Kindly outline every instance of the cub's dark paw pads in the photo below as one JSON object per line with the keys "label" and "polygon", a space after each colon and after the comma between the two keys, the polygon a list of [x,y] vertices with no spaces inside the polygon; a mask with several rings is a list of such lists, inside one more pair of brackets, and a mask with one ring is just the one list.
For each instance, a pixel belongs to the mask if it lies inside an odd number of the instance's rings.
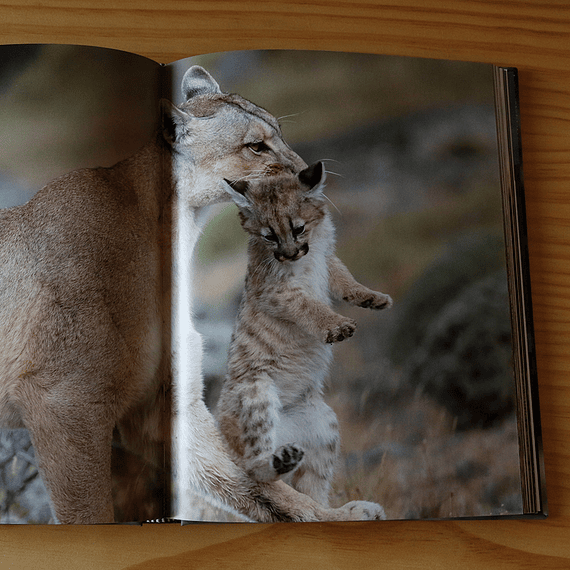
{"label": "cub's dark paw pads", "polygon": [[330,330],[326,331],[325,338],[325,342],[328,343],[340,342],[348,338],[352,337],[356,329],[356,322],[351,319],[348,319]]}
{"label": "cub's dark paw pads", "polygon": [[369,297],[360,302],[359,306],[363,308],[368,308],[376,310],[380,310],[392,307],[393,302],[390,296],[385,294],[376,294]]}
{"label": "cub's dark paw pads", "polygon": [[273,466],[276,472],[281,475],[289,472],[296,468],[301,461],[304,455],[304,451],[300,448],[290,444],[280,447],[273,455]]}

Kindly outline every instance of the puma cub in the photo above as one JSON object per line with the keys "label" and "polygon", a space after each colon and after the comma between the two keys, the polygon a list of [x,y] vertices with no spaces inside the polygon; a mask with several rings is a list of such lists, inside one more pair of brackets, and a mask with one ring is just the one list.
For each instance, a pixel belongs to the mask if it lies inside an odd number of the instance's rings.
{"label": "puma cub", "polygon": [[[173,418],[180,430],[175,432],[177,458],[175,480],[182,496],[187,488],[215,497],[254,520],[335,520],[378,516],[365,504],[350,504],[340,509],[327,509],[280,483],[258,484],[233,461],[202,399],[201,340],[191,325],[188,331],[189,347],[180,347],[196,365],[191,374],[172,386],[173,254],[178,248],[190,253],[199,233],[201,207],[228,197],[220,182],[254,174],[296,173],[307,166],[285,143],[275,117],[240,96],[223,93],[213,78],[201,67],[191,67],[182,80],[185,102],[180,107],[164,102],[164,129],[139,152],[110,168],[76,170],[49,183],[26,204],[0,212],[0,427],[28,428],[57,519],[61,523],[100,523],[114,521],[111,475],[112,439],[116,427],[125,446],[149,464],[169,465]],[[137,496],[131,518],[142,519],[168,516],[168,506],[161,503],[151,512],[135,512],[141,501]],[[161,496],[169,498],[170,471],[164,472]],[[176,225],[184,218],[184,232]],[[187,274],[192,267],[176,267]]]}
{"label": "puma cub", "polygon": [[323,387],[332,355],[331,344],[352,336],[356,322],[333,311],[331,307],[331,295],[355,305],[373,309],[385,309],[393,303],[388,295],[373,291],[356,282],[347,269],[334,254],[334,230],[323,192],[325,177],[323,165],[319,162],[301,171],[298,175],[286,174],[261,180],[233,182],[227,189],[238,208],[242,226],[249,235],[248,264],[244,294],[229,352],[228,372],[220,397],[216,414],[220,429],[247,474],[257,481],[268,482],[281,478],[295,489],[310,496],[323,505],[327,505],[339,447],[339,427],[335,413],[323,400]]}

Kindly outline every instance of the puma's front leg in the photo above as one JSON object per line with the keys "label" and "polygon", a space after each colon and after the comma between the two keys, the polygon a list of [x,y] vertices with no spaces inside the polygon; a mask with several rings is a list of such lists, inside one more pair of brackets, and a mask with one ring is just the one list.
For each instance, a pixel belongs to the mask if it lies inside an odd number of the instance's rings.
{"label": "puma's front leg", "polygon": [[332,256],[329,260],[329,285],[332,293],[335,297],[340,298],[349,303],[356,306],[378,310],[389,308],[392,304],[392,300],[389,295],[379,292],[374,291],[357,282],[343,263],[336,256]]}
{"label": "puma's front leg", "polygon": [[64,524],[83,524],[106,523],[114,521],[111,487],[111,451],[112,427],[103,406],[95,406],[88,409],[82,406],[64,406],[55,398],[48,402],[46,397],[26,409],[26,421],[38,460],[40,471],[50,495],[57,521]]}

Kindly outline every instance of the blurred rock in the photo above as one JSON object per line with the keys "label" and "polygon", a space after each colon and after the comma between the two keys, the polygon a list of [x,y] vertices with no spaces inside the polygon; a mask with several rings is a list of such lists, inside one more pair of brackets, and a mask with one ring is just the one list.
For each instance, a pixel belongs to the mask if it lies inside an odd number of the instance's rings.
{"label": "blurred rock", "polygon": [[23,204],[27,202],[34,194],[35,190],[24,186],[22,183],[18,182],[3,172],[0,172],[0,209]]}
{"label": "blurred rock", "polygon": [[503,419],[514,410],[514,382],[511,364],[512,354],[510,321],[507,284],[504,272],[496,272],[467,287],[447,303],[428,325],[424,337],[409,359],[405,367],[408,381],[419,390],[433,397],[455,417],[457,429],[462,430],[490,426]]}
{"label": "blurred rock", "polygon": [[27,430],[12,430],[2,429],[0,433],[0,523],[20,524],[29,523],[45,524],[53,521],[49,500],[44,484],[39,476],[34,455],[34,451]]}
{"label": "blurred rock", "polygon": [[448,246],[443,252],[425,271],[393,309],[393,316],[397,319],[390,342],[390,359],[398,365],[403,365],[428,335],[433,321],[449,302],[459,295],[464,288],[485,276],[498,271],[505,266],[504,242],[502,236],[481,231],[462,235]]}
{"label": "blurred rock", "polygon": [[383,216],[430,207],[439,196],[454,193],[464,194],[483,184],[497,185],[495,118],[493,108],[487,105],[464,105],[451,108],[430,109],[370,124],[320,140],[295,145],[295,150],[309,163],[324,159],[327,171],[338,173],[341,177],[330,176],[327,192],[342,212],[348,211],[355,200],[361,205],[365,204],[364,213],[371,216]]}

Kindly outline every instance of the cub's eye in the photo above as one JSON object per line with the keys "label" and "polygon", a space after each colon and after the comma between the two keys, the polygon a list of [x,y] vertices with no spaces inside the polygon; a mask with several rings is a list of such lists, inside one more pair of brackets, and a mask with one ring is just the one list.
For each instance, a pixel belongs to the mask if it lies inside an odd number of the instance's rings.
{"label": "cub's eye", "polygon": [[274,231],[270,229],[270,231],[261,234],[264,240],[268,242],[274,242],[274,243],[278,242],[278,238]]}
{"label": "cub's eye", "polygon": [[305,231],[305,225],[303,224],[296,227],[292,228],[292,233],[294,237],[298,237],[302,235]]}
{"label": "cub's eye", "polygon": [[258,141],[256,142],[248,143],[246,146],[255,154],[260,154],[265,151],[269,150],[269,148],[264,141]]}

